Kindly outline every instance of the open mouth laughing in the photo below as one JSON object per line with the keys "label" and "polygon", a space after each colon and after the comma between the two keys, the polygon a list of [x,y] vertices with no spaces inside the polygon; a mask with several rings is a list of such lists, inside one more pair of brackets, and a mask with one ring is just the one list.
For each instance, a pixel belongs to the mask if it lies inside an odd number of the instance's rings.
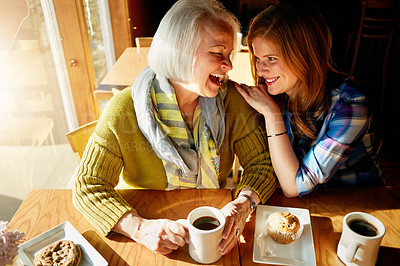
{"label": "open mouth laughing", "polygon": [[225,75],[219,74],[213,74],[215,73],[211,74],[210,73],[209,77],[212,83],[218,86],[221,86],[224,80]]}

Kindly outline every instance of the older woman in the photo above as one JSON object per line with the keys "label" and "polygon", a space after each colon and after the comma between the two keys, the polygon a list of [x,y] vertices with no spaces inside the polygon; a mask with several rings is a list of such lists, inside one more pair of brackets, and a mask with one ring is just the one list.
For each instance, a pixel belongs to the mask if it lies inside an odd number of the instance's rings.
{"label": "older woman", "polygon": [[227,220],[219,252],[225,254],[231,250],[244,227],[247,217],[259,202],[265,202],[273,192],[277,184],[269,158],[263,126],[256,113],[243,99],[227,76],[228,71],[232,69],[231,55],[234,51],[236,36],[239,27],[236,19],[216,1],[180,0],[175,3],[162,20],[152,42],[149,54],[149,65],[139,76],[131,88],[125,89],[110,101],[88,143],[76,178],[73,196],[75,206],[106,236],[112,231],[125,235],[155,252],[167,254],[183,245],[187,232],[179,223],[165,219],[148,219],[139,216],[132,207],[115,190],[119,181],[133,188],[161,189],[182,189],[221,188],[225,185],[236,153],[245,171],[237,188],[237,198],[222,208]]}

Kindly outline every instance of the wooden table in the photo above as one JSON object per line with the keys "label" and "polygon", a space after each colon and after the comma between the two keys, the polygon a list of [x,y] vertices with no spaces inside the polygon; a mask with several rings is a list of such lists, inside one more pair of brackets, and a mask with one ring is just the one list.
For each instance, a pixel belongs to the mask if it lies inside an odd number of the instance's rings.
{"label": "wooden table", "polygon": [[[386,233],[381,244],[378,257],[377,265],[394,265],[399,263],[400,259],[400,187],[380,187],[348,188],[320,188],[309,194],[300,198],[285,198],[281,190],[277,190],[267,203],[272,206],[277,206],[301,208],[305,208],[310,211],[312,231],[317,265],[344,265],[337,256],[336,252],[342,230],[343,217],[349,212],[358,211],[366,212],[375,216],[385,224],[386,228]],[[246,225],[240,245],[240,253],[242,265],[265,265],[252,262],[255,224],[255,212],[251,217],[251,222]]]}
{"label": "wooden table", "polygon": [[[354,211],[362,211],[372,214],[381,220],[386,225],[386,234],[383,239],[379,253],[377,265],[392,265],[400,261],[400,187],[369,187],[367,188],[321,188],[301,198],[285,198],[280,190],[277,190],[268,202],[268,205],[301,208],[305,208],[310,211],[313,236],[317,265],[343,265],[336,254],[336,250],[342,230],[342,221],[345,214]],[[111,265],[189,265],[196,264],[187,253],[187,245],[173,252],[169,256],[156,255],[144,247],[120,235],[114,235],[109,239],[102,237],[80,213],[73,207],[71,199],[71,190],[33,190],[27,197],[9,224],[11,228],[25,232],[27,240],[67,220],[94,246]],[[132,204],[136,207],[140,215],[150,218],[166,218],[173,219],[184,218],[193,208],[203,205],[209,205],[220,208],[232,199],[232,194],[230,190],[187,190],[165,191],[141,190],[124,190],[120,193]],[[253,213],[240,239],[239,248],[235,247],[231,252],[218,261],[215,265],[259,265],[252,262],[255,224],[255,213]]]}
{"label": "wooden table", "polygon": [[[155,254],[143,246],[119,234],[115,234],[108,238],[102,237],[72,204],[72,190],[32,190],[9,223],[10,228],[18,230],[25,233],[28,240],[52,228],[65,221],[69,221],[109,263],[110,266],[133,265],[189,265],[198,264],[189,256],[187,245],[166,256]],[[220,209],[232,199],[232,190],[184,190],[166,191],[144,190],[122,190],[121,193],[128,202],[133,205],[141,216],[148,218],[166,218],[174,220],[181,218],[186,218],[190,211],[197,207],[206,205],[213,206]],[[238,245],[230,253],[222,257],[215,265],[239,265]]]}
{"label": "wooden table", "polygon": [[[128,86],[133,84],[139,74],[148,64],[147,56],[149,49],[148,47],[137,48],[133,47],[128,47],[121,55],[118,59],[115,64],[100,83],[98,88],[95,92],[96,99],[101,100],[106,100],[112,98],[112,88],[120,90]],[[253,84],[250,65],[249,55],[247,51],[238,52],[233,62],[233,69],[228,73],[230,78],[231,79],[240,83]]]}

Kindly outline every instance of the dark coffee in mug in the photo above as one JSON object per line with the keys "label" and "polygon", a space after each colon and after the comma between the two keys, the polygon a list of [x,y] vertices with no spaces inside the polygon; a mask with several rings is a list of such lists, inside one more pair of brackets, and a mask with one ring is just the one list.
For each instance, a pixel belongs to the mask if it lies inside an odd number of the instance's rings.
{"label": "dark coffee in mug", "polygon": [[219,227],[220,223],[216,218],[208,216],[198,217],[193,223],[193,226],[201,230],[211,230],[216,228]]}
{"label": "dark coffee in mug", "polygon": [[376,227],[368,222],[369,221],[359,219],[355,219],[355,220],[350,221],[348,225],[351,230],[359,234],[364,236],[371,237],[378,235],[378,231]]}

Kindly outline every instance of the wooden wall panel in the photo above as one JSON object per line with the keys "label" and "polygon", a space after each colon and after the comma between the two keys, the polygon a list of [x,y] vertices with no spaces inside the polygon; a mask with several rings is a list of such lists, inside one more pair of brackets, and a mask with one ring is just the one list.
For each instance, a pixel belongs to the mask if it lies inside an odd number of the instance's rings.
{"label": "wooden wall panel", "polygon": [[133,40],[131,33],[131,21],[129,13],[129,5],[128,0],[109,0],[109,5],[111,20],[113,34],[115,54],[117,60],[124,50],[128,47],[132,47]]}
{"label": "wooden wall panel", "polygon": [[161,1],[157,0],[129,0],[129,11],[132,22],[132,33],[133,39],[136,37],[152,37],[155,33],[161,20],[165,14],[172,6],[177,0],[165,0]]}
{"label": "wooden wall panel", "polygon": [[68,68],[68,72],[79,125],[82,125],[97,119],[97,111],[93,92],[97,88],[95,73],[89,39],[83,4],[83,2],[78,0],[55,0],[53,1],[58,23],[60,33],[62,40],[63,49],[66,62]]}

